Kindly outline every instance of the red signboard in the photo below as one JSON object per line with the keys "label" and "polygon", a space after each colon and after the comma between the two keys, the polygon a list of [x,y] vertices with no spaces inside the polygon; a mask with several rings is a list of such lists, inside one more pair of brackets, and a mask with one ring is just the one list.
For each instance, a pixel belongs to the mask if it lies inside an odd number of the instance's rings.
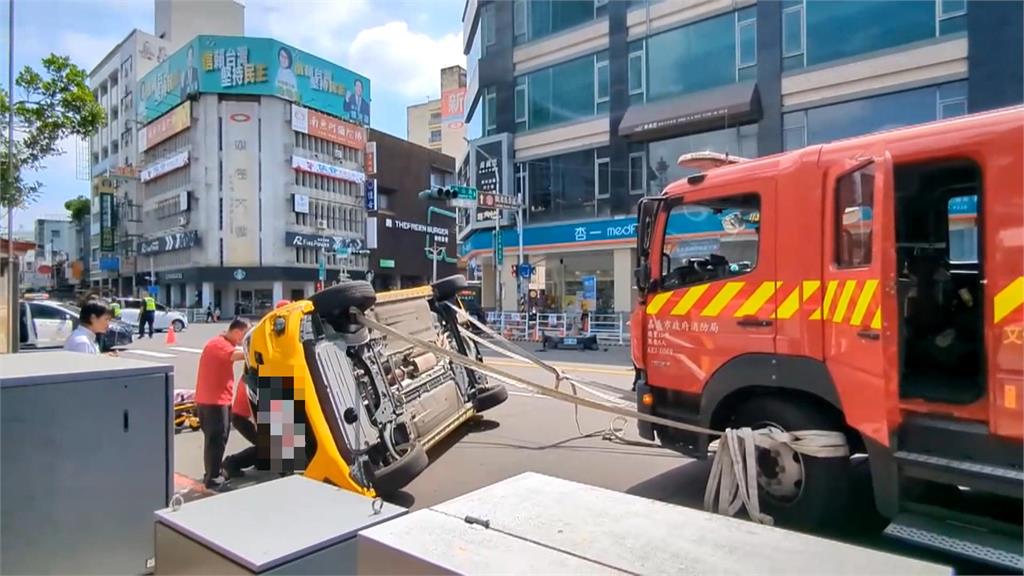
{"label": "red signboard", "polygon": [[441,109],[442,121],[450,124],[455,123],[462,123],[464,119],[466,92],[466,88],[456,88],[458,89],[447,90],[442,93]]}

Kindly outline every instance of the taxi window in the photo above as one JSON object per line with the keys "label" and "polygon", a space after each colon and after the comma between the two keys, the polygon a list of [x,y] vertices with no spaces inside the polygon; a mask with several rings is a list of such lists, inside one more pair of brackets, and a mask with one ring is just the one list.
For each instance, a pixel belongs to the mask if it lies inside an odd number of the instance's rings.
{"label": "taxi window", "polygon": [[760,197],[756,194],[745,194],[704,201],[684,203],[673,207],[669,215],[662,258],[665,265],[661,285],[666,290],[743,275],[756,268],[758,256],[760,223]]}

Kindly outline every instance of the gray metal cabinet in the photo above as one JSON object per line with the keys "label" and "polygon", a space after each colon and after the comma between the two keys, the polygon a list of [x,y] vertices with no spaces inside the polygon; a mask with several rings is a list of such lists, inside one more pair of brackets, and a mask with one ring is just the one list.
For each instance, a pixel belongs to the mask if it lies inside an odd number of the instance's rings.
{"label": "gray metal cabinet", "polygon": [[0,573],[141,574],[147,572],[147,561],[153,557],[152,513],[166,505],[173,492],[173,380],[172,367],[127,359],[58,351],[4,356],[0,361],[0,506]]}

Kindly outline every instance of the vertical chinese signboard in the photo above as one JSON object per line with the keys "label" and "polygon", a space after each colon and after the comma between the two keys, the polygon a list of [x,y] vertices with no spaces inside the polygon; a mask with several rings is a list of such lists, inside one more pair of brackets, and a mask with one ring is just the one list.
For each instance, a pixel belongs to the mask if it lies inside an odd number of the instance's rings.
{"label": "vertical chinese signboard", "polygon": [[116,221],[114,211],[114,195],[116,191],[116,186],[113,179],[106,177],[98,177],[93,179],[93,187],[92,194],[94,201],[99,203],[99,217],[100,252],[113,252],[115,248],[115,231]]}
{"label": "vertical chinese signboard", "polygon": [[224,266],[259,266],[259,252],[258,149],[258,104],[254,102],[225,102],[223,118],[224,128],[224,194],[223,204],[225,222],[224,235]]}
{"label": "vertical chinese signboard", "polygon": [[377,171],[376,150],[377,152],[376,142],[367,142],[364,157],[364,171],[367,177],[374,175],[376,175]]}
{"label": "vertical chinese signboard", "polygon": [[460,129],[464,124],[465,103],[466,95],[466,88],[456,88],[458,89],[447,90],[442,93],[441,111],[442,117],[442,121],[449,129]]}

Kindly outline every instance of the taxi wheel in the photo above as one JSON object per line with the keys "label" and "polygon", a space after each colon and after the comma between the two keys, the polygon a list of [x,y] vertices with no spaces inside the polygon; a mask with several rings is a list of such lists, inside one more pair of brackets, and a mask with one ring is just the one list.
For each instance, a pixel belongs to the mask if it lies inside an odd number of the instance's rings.
{"label": "taxi wheel", "polygon": [[[849,490],[850,461],[848,457],[819,458],[800,454],[784,445],[769,448],[757,448],[756,453],[760,504],[762,511],[774,518],[776,524],[801,529],[826,529],[839,528],[844,522]],[[814,430],[844,431],[843,424],[825,410],[809,402],[797,399],[768,396],[753,399],[740,406],[731,427],[774,428],[783,431]]]}
{"label": "taxi wheel", "polygon": [[454,275],[439,280],[432,285],[436,298],[441,301],[446,301],[456,296],[460,290],[467,288],[468,284],[466,278],[462,275]]}
{"label": "taxi wheel", "polygon": [[354,307],[362,311],[369,310],[376,302],[376,294],[371,284],[364,281],[349,281],[328,288],[311,296],[310,300],[318,311],[322,314],[332,315],[341,312],[347,312],[350,308]]}
{"label": "taxi wheel", "polygon": [[393,494],[404,487],[420,474],[429,465],[429,459],[421,444],[415,442],[399,446],[398,450],[404,454],[393,463],[373,471],[372,487],[380,496],[385,497]]}
{"label": "taxi wheel", "polygon": [[507,400],[509,395],[507,390],[504,385],[500,384],[485,388],[480,388],[478,394],[473,400],[474,409],[478,413],[484,412],[501,404]]}

